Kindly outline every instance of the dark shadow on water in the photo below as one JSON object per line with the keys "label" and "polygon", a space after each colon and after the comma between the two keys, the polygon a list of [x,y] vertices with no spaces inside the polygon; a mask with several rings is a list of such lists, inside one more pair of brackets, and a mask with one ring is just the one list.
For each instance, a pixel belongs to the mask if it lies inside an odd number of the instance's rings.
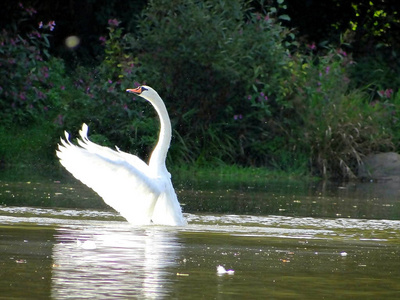
{"label": "dark shadow on water", "polygon": [[[173,178],[176,191],[184,212],[195,213],[239,214],[258,215],[273,215],[307,217],[340,218],[387,219],[396,220],[400,219],[400,186],[394,182],[375,183],[371,182],[359,182],[341,183],[317,181],[283,180],[276,180],[257,178],[224,177],[217,174],[206,177],[183,177],[178,175]],[[0,205],[21,206],[110,209],[98,195],[70,175],[62,167],[53,169],[53,173],[45,173],[38,171],[35,177],[33,172],[0,172]]]}

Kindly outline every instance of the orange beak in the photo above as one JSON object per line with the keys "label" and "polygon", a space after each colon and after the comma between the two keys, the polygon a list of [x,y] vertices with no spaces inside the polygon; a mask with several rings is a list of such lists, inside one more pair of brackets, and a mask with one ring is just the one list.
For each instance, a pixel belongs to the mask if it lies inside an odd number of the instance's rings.
{"label": "orange beak", "polygon": [[129,93],[134,93],[140,95],[142,92],[142,87],[140,86],[134,89],[127,89],[126,91]]}

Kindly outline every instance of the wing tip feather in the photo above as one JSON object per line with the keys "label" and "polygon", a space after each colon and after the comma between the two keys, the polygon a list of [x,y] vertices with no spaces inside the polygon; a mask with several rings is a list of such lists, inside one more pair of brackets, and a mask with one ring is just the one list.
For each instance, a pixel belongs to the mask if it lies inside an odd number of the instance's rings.
{"label": "wing tip feather", "polygon": [[85,122],[84,124],[83,122],[81,130],[79,132],[80,137],[81,135],[82,140],[87,141],[88,139],[88,135],[87,137],[88,131],[88,126]]}

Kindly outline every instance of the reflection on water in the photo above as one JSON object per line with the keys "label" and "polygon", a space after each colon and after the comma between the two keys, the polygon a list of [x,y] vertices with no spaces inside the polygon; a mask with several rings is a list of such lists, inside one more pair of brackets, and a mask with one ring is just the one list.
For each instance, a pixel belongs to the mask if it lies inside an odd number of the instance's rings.
{"label": "reflection on water", "polygon": [[132,229],[127,225],[123,226],[120,224],[113,226],[102,224],[92,225],[81,228],[68,228],[59,230],[53,250],[54,267],[53,272],[52,296],[57,299],[70,297],[76,299],[80,298],[97,299],[124,297],[138,297],[142,299],[159,298],[165,297],[169,292],[170,285],[165,277],[166,268],[174,264],[179,248],[175,231],[160,228]]}
{"label": "reflection on water", "polygon": [[[320,182],[298,182],[282,181],[248,182],[232,183],[220,181],[213,182],[191,183],[182,181],[176,184],[178,198],[186,213],[194,213],[242,214],[261,215],[276,215],[306,217],[387,219],[400,220],[400,185],[393,182],[384,183],[354,182],[343,184]],[[41,182],[0,182],[0,205],[19,206],[80,208],[110,209],[97,194],[79,182],[61,182],[57,181]]]}
{"label": "reflection on water", "polygon": [[196,185],[193,189],[184,188],[179,195],[181,200],[185,204],[184,208],[189,212],[207,212],[241,214],[279,215],[292,216],[335,218],[339,217],[348,218],[400,219],[400,185],[372,183],[349,183],[343,184],[327,183],[281,182],[267,182],[263,185],[250,183],[241,185],[240,188],[228,188],[222,183],[214,189],[205,189],[199,190]]}
{"label": "reflection on water", "polygon": [[[41,298],[66,299],[194,299],[259,298],[282,299],[395,299],[400,289],[400,221],[387,220],[302,218],[283,216],[217,215],[203,214],[186,214],[190,225],[181,228],[156,226],[132,227],[117,218],[114,213],[91,210],[73,210],[0,207],[1,232],[0,237],[0,264],[6,265],[9,274],[19,274],[22,265],[28,277],[15,276],[4,281],[4,273],[0,285],[1,296],[28,298],[33,294]],[[235,270],[235,275],[218,275],[215,268],[219,265]],[[15,286],[29,286],[29,289],[9,289],[10,282]]]}
{"label": "reflection on water", "polygon": [[[81,184],[54,182],[0,182],[0,298],[39,299],[197,299],[255,298],[281,299],[397,299],[400,287],[400,186],[369,183],[329,184],[323,185],[316,183],[301,184],[288,182],[256,184],[248,183],[233,185],[217,182],[210,185],[192,186],[177,184],[179,197],[190,225],[182,228],[153,226],[132,227]],[[235,270],[234,275],[218,275],[216,269],[218,265]],[[67,209],[75,206],[81,209]]]}

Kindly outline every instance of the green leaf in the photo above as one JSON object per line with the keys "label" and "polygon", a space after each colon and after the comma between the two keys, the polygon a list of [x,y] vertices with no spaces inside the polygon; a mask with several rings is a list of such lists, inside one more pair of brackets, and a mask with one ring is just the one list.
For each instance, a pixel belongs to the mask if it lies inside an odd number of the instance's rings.
{"label": "green leaf", "polygon": [[290,21],[291,19],[289,15],[280,15],[278,18],[281,20]]}

